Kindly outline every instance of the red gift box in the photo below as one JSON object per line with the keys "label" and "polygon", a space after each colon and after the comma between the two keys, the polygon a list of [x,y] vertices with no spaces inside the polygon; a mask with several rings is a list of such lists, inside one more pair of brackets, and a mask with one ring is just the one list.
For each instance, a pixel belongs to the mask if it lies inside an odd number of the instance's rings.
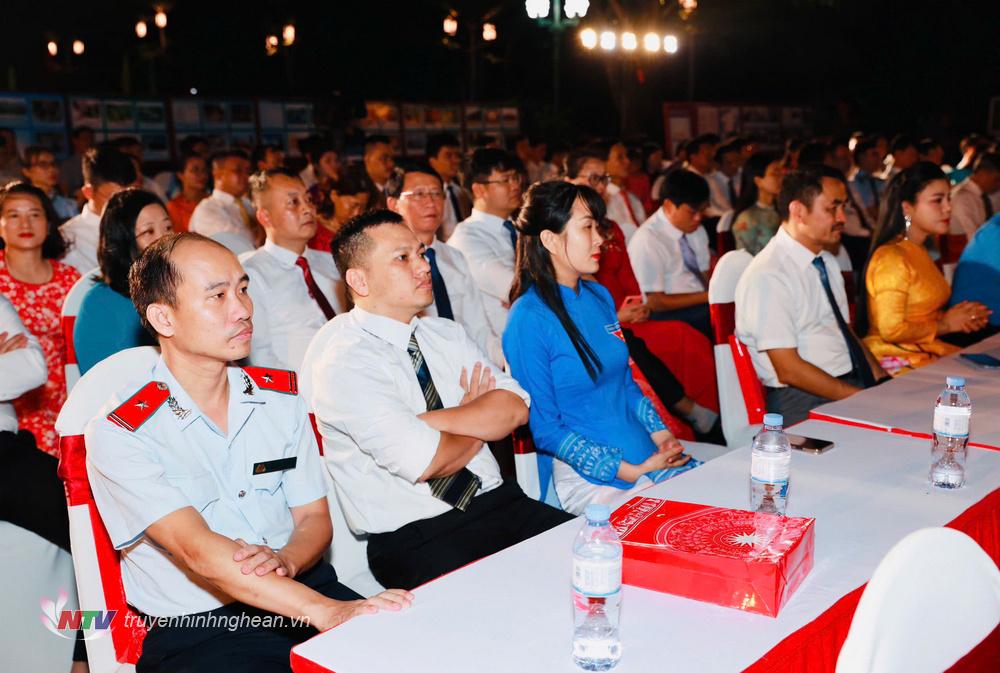
{"label": "red gift box", "polygon": [[814,519],[788,517],[635,496],[611,515],[611,522],[623,544],[623,583],[774,617],[813,567]]}

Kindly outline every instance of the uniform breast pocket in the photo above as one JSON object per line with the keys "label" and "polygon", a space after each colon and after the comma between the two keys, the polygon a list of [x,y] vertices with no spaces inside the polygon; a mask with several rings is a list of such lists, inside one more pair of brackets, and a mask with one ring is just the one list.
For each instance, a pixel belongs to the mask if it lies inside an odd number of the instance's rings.
{"label": "uniform breast pocket", "polygon": [[186,475],[168,476],[167,480],[184,494],[188,501],[197,511],[202,512],[213,502],[219,498],[219,490],[212,476],[208,472],[196,475]]}
{"label": "uniform breast pocket", "polygon": [[295,467],[295,458],[284,458],[270,454],[261,454],[252,457],[249,464],[251,485],[255,490],[264,491],[273,494],[280,486],[283,478],[287,471]]}

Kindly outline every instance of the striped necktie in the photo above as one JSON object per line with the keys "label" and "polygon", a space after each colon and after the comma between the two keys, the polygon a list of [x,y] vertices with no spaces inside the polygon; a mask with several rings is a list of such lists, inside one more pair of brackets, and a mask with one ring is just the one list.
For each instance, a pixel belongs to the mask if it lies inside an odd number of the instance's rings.
{"label": "striped necktie", "polygon": [[[457,472],[448,476],[430,479],[427,481],[433,496],[464,512],[481,486],[481,479],[467,468],[463,468]],[[414,330],[410,338],[407,350],[416,373],[425,401],[427,411],[442,409],[443,405],[417,341]]]}

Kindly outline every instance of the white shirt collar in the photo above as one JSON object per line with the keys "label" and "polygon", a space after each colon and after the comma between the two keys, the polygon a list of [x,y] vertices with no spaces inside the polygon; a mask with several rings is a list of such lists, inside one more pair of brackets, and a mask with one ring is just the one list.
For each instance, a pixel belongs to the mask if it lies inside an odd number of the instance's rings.
{"label": "white shirt collar", "polygon": [[606,187],[606,194],[613,197],[621,192],[621,187],[614,183],[609,181]]}
{"label": "white shirt collar", "polygon": [[87,220],[91,220],[99,222],[101,217],[93,208],[92,202],[88,201],[84,206],[81,213],[82,217]]}
{"label": "white shirt collar", "polygon": [[473,220],[498,227],[502,227],[503,222],[508,221],[495,215],[473,208],[470,219]]}
{"label": "white shirt collar", "polygon": [[294,252],[278,245],[268,238],[262,247],[264,251],[272,256],[283,266],[290,268],[294,267],[299,256]]}
{"label": "white shirt collar", "polygon": [[[782,223],[774,237],[775,244],[784,250],[799,267],[806,269],[810,266],[817,255],[793,238],[786,230]],[[826,251],[821,251],[820,256]]]}
{"label": "white shirt collar", "polygon": [[236,197],[220,189],[214,189],[211,194],[211,198],[215,199],[227,204],[231,204],[235,205],[236,201]]}
{"label": "white shirt collar", "polygon": [[656,211],[653,217],[656,230],[662,232],[672,240],[677,241],[684,236],[684,232],[677,228],[668,218],[662,207],[656,209]]}
{"label": "white shirt collar", "polygon": [[404,351],[408,348],[410,337],[419,324],[419,317],[414,316],[408,324],[383,316],[368,312],[356,306],[349,312],[360,328],[378,338]]}

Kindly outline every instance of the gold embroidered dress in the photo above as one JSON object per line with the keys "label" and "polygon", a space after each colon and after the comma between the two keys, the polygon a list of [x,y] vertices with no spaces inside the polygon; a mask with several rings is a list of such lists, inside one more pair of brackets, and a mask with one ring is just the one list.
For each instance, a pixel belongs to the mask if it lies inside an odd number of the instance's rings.
{"label": "gold embroidered dress", "polygon": [[906,365],[893,374],[897,375],[922,366],[960,349],[937,339],[937,323],[943,314],[951,292],[949,285],[924,248],[902,237],[877,249],[869,263],[865,280],[868,303],[869,331],[863,341],[878,359],[894,357],[906,361]]}

